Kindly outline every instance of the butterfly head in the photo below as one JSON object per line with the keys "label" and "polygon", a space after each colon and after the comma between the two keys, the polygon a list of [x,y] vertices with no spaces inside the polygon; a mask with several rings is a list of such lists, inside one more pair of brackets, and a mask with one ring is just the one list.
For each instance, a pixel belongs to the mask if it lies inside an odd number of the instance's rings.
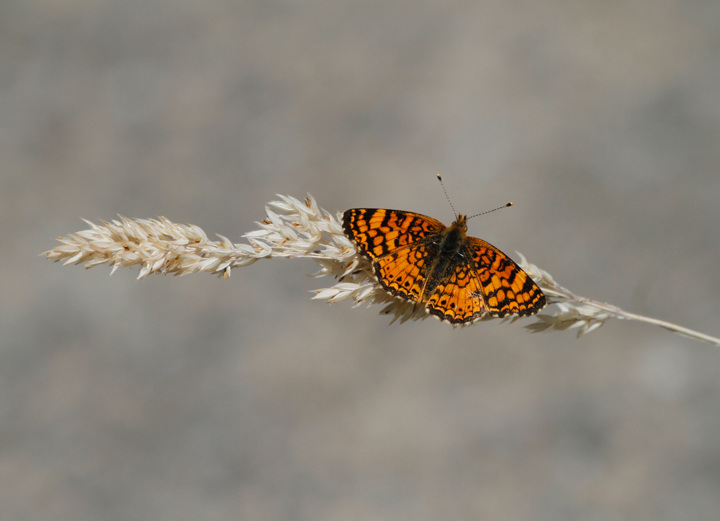
{"label": "butterfly head", "polygon": [[458,214],[457,218],[452,225],[452,227],[459,230],[463,232],[467,232],[468,227],[467,226],[467,216],[466,216],[462,214]]}

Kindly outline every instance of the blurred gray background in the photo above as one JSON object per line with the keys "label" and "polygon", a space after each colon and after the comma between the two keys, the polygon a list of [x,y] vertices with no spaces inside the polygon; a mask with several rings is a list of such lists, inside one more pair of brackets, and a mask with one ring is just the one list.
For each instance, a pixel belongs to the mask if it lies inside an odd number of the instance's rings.
{"label": "blurred gray background", "polygon": [[521,324],[485,323],[457,330],[435,320],[391,326],[378,310],[312,302],[310,290],[333,283],[306,277],[317,268],[308,260],[259,262],[224,281],[205,274],[135,280],[138,270],[64,267],[37,255],[55,245],[55,237],[88,227],[80,219],[166,216],[239,241],[278,193],[302,198],[309,191],[323,208],[334,212],[360,206],[399,208],[428,214],[449,223],[453,216],[434,174],[441,173],[458,212],[476,213],[514,200],[516,207],[473,220],[469,231],[510,253],[518,250],[576,293],[720,337],[720,4],[716,1],[513,1],[170,0],[5,0],[0,3],[0,202],[2,237],[0,368],[0,519],[14,520],[486,520],[720,520],[720,350],[644,324],[613,321],[578,341],[572,332],[529,335]]}

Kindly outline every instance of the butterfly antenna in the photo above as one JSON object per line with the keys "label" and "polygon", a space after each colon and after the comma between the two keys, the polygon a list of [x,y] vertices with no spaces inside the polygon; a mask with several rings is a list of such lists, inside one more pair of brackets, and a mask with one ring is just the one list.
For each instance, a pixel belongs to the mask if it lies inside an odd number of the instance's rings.
{"label": "butterfly antenna", "polygon": [[446,198],[452,209],[454,213],[456,220],[457,218],[457,213],[449,197],[445,188],[441,177],[440,174],[436,174],[439,181],[440,182],[444,192],[446,196]]}
{"label": "butterfly antenna", "polygon": [[475,217],[489,213],[505,208],[509,207],[514,205],[513,201],[508,203],[502,206],[491,210],[476,214],[467,218],[468,220]]}

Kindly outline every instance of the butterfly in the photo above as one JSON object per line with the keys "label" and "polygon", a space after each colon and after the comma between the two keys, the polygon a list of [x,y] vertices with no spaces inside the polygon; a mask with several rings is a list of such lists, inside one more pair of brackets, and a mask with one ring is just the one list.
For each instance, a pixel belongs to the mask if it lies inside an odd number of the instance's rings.
{"label": "butterfly", "polygon": [[360,253],[371,261],[374,274],[378,282],[386,291],[403,300],[423,305],[428,313],[454,325],[468,324],[480,319],[486,314],[497,317],[512,315],[525,316],[535,314],[546,305],[545,295],[530,277],[508,256],[487,242],[467,235],[467,216],[460,214],[449,228],[437,220],[417,213],[397,210],[357,208],[345,211],[343,215],[343,229],[346,236],[355,243]]}

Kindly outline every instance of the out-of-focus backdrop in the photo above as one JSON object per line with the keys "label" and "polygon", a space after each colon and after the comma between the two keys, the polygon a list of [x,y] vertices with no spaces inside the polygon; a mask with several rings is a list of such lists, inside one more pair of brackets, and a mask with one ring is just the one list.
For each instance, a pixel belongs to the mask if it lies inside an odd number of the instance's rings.
{"label": "out-of-focus backdrop", "polygon": [[531,335],[518,324],[484,323],[456,330],[435,320],[393,326],[374,309],[312,302],[310,290],[333,283],[307,277],[317,269],[310,260],[261,261],[222,280],[205,274],[135,280],[138,271],[64,267],[39,257],[62,234],[88,228],[80,219],[162,216],[240,241],[278,192],[301,198],[309,191],[323,208],[334,212],[361,206],[398,208],[428,214],[449,223],[453,216],[434,174],[441,173],[457,210],[472,214],[514,201],[516,207],[470,221],[470,231],[511,254],[517,249],[576,293],[720,336],[720,2],[708,1],[472,1],[212,0],[200,3],[159,0],[7,0],[0,3],[0,287],[0,518],[10,520],[308,520],[717,520],[720,510],[720,349],[637,323],[613,321],[580,340],[571,332]]}

